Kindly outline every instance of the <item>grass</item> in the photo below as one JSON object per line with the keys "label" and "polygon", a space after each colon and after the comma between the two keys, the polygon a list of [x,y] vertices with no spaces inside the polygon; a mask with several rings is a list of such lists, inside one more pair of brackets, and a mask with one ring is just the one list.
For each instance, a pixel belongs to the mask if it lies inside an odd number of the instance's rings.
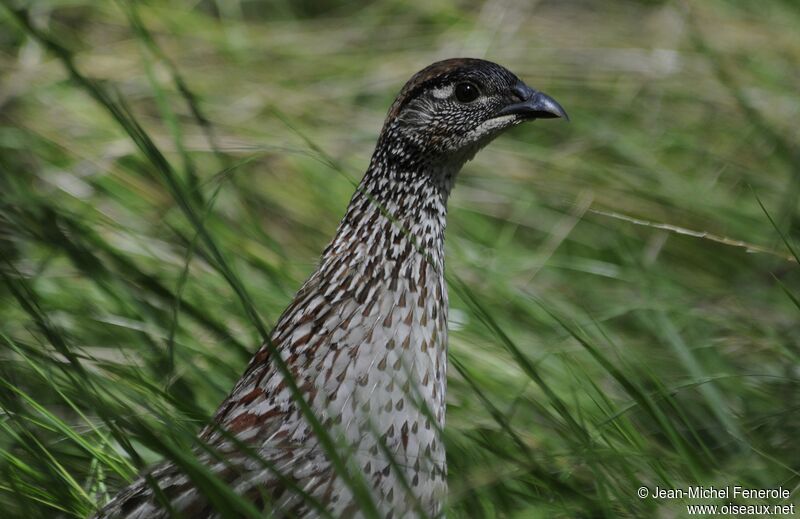
{"label": "grass", "polygon": [[595,3],[381,3],[199,2],[73,2],[3,2],[0,18],[0,262],[0,505],[8,517],[84,516],[142,469],[165,457],[183,467],[225,516],[258,516],[258,512],[215,479],[189,448],[330,238],[369,156],[386,109],[405,78],[434,59],[457,55],[483,56],[501,62],[566,106],[573,123],[540,122],[514,129],[468,163],[451,198],[447,244],[451,318],[447,430],[451,517],[681,517],[687,501],[639,499],[637,488],[736,485],[797,490],[800,485],[800,341],[800,295],[798,203],[800,188],[797,82],[800,10],[789,2],[712,1]]}

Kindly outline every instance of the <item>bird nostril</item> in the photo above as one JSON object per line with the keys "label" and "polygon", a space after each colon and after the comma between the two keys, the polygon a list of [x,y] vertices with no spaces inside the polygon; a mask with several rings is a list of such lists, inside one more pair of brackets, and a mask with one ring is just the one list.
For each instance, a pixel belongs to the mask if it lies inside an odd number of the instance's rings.
{"label": "bird nostril", "polygon": [[525,101],[529,99],[535,93],[532,89],[523,83],[520,82],[513,87],[512,91],[515,95],[521,101]]}

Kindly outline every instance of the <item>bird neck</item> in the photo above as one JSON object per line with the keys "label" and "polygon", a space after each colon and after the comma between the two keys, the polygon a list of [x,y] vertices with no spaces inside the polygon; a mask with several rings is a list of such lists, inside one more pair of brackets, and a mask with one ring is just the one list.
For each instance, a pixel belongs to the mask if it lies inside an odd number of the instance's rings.
{"label": "bird neck", "polygon": [[444,162],[427,159],[412,141],[395,136],[389,139],[385,133],[379,141],[367,171],[352,198],[334,239],[324,254],[324,258],[341,250],[345,244],[360,243],[372,259],[402,260],[416,253],[427,255],[435,267],[444,269],[444,236],[446,225],[447,202],[455,177],[462,165],[462,161]]}

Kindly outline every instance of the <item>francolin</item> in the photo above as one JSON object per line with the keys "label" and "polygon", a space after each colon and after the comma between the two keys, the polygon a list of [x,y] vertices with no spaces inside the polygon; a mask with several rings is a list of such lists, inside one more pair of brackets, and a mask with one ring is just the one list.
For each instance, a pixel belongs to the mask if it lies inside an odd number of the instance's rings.
{"label": "francolin", "polygon": [[[223,457],[199,454],[212,472],[269,517],[365,517],[434,517],[442,514],[447,486],[445,449],[440,436],[445,423],[448,295],[444,274],[444,240],[448,196],[461,166],[507,128],[539,118],[567,117],[562,107],[550,97],[529,87],[504,67],[488,61],[467,58],[442,60],[421,70],[408,81],[391,106],[367,170],[351,201],[332,241],[324,251],[317,268],[276,323],[269,344],[262,346],[201,435],[201,441],[214,447]],[[96,517],[138,519],[169,517],[201,518],[221,516],[205,496],[173,463],[157,466],[119,493]],[[337,470],[307,417],[309,409],[327,432],[347,471]],[[295,398],[299,395],[308,403],[305,414]],[[270,352],[278,352],[284,364],[281,370]],[[289,369],[296,385],[288,384],[283,374]]]}

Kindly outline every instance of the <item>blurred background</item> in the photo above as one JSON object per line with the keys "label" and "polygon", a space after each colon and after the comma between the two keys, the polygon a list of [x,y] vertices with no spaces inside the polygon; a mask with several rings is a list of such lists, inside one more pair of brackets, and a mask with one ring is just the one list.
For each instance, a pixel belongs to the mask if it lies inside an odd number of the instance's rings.
{"label": "blurred background", "polygon": [[[83,517],[142,469],[165,457],[189,464],[182,456],[259,345],[258,318],[269,328],[308,274],[334,230],[367,163],[390,102],[410,75],[437,59],[466,55],[497,61],[565,106],[573,122],[543,121],[513,129],[465,166],[451,199],[447,245],[452,310],[447,430],[451,517],[684,517],[686,502],[637,498],[639,486],[739,485],[794,490],[800,486],[800,297],[798,196],[800,192],[800,5],[790,0],[580,1],[388,1],[384,2],[191,0],[93,2],[86,0],[3,1],[0,15],[0,491],[3,517]],[[742,503],[789,504],[778,499]]]}

